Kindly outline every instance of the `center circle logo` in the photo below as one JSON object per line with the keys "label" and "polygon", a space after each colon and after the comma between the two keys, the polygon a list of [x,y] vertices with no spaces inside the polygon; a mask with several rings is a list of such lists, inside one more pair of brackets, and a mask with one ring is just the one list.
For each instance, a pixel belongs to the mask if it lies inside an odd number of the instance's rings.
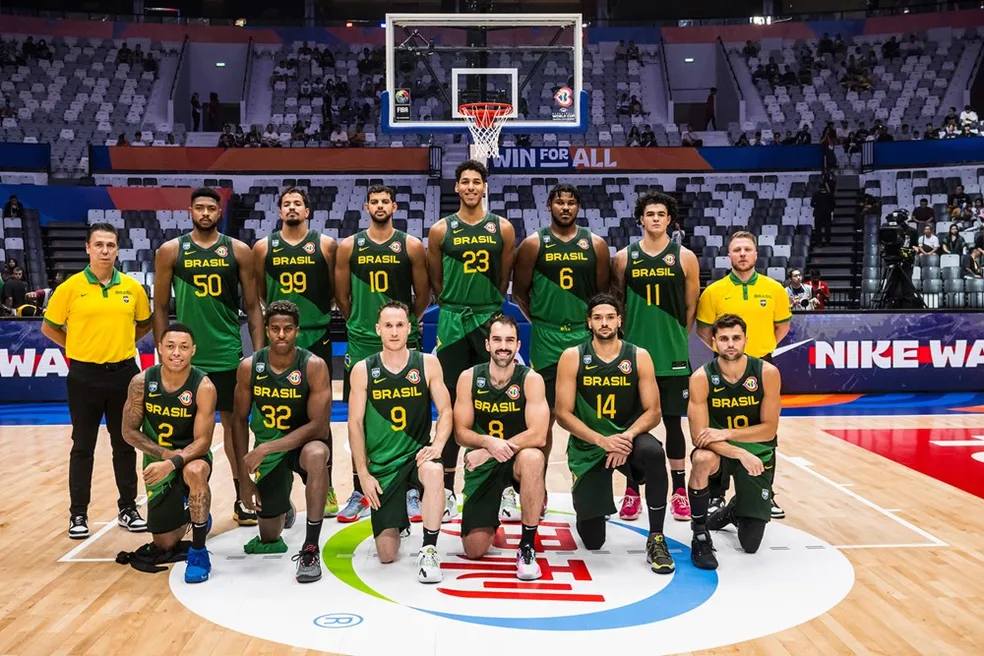
{"label": "center circle logo", "polygon": [[[213,565],[211,580],[199,585],[185,585],[181,564],[171,569],[170,584],[174,596],[194,613],[234,631],[296,647],[367,656],[420,655],[457,656],[465,643],[471,656],[501,656],[503,640],[519,638],[526,649],[583,653],[611,648],[612,639],[650,645],[654,654],[715,648],[775,633],[814,619],[840,602],[853,587],[854,570],[841,552],[813,536],[776,521],[769,524],[758,554],[743,554],[733,527],[712,534],[721,567],[715,572],[694,569],[690,561],[690,526],[668,518],[664,530],[677,570],[671,575],[652,574],[645,559],[646,522],[607,521],[605,545],[598,551],[587,551],[578,537],[570,494],[550,493],[550,511],[538,530],[537,555],[544,576],[533,583],[515,578],[516,555],[521,529],[519,523],[500,526],[491,553],[477,562],[463,557],[459,523],[443,524],[438,543],[444,580],[436,585],[422,585],[416,578],[416,554],[423,534],[419,523],[402,543],[399,561],[385,565],[378,562],[369,519],[350,524],[324,521],[321,581],[311,584],[296,584],[291,557],[304,541],[305,521],[298,521],[283,537],[290,550],[281,556],[244,556],[243,545],[257,533],[255,527],[235,529],[208,539]],[[262,622],[251,612],[259,596],[265,601]]]}

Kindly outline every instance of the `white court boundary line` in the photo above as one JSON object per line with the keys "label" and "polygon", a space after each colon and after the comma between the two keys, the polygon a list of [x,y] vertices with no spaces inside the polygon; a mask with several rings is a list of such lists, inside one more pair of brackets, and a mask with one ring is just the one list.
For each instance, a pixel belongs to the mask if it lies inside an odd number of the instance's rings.
{"label": "white court boundary line", "polygon": [[[115,562],[115,558],[76,558],[75,556],[94,543],[100,538],[109,532],[117,523],[115,519],[108,522],[93,522],[92,524],[99,525],[103,525],[101,529],[87,538],[80,544],[63,556],[56,562],[63,563],[84,563]],[[215,457],[223,448],[225,444],[221,442],[216,446],[211,448],[213,455],[213,466],[215,463]],[[137,499],[136,504],[138,508],[145,504],[148,496],[144,495]]]}
{"label": "white court boundary line", "polygon": [[778,457],[802,470],[875,511],[925,538],[929,542],[915,543],[883,544],[853,545],[832,545],[837,549],[890,548],[910,548],[947,547],[950,545],[932,534],[897,516],[898,509],[886,509],[847,488],[854,484],[846,483],[838,483],[814,470],[811,462],[802,457],[789,457],[777,452]]}

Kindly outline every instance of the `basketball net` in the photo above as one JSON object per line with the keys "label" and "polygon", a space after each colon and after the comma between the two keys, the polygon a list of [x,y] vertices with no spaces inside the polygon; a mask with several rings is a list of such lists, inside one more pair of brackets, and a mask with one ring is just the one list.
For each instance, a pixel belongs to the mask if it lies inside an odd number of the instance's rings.
{"label": "basketball net", "polygon": [[485,102],[460,105],[459,111],[465,118],[474,142],[472,153],[473,157],[482,159],[499,158],[499,148],[498,143],[502,127],[512,112],[513,106],[507,103],[494,103]]}

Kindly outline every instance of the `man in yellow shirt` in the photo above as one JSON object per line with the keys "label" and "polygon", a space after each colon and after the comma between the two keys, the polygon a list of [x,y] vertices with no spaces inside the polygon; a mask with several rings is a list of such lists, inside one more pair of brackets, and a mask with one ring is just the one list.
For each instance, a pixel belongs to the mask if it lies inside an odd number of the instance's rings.
{"label": "man in yellow shirt", "polygon": [[41,329],[43,334],[63,348],[70,363],[67,381],[68,404],[72,422],[72,447],[70,456],[69,487],[71,499],[69,537],[75,539],[88,538],[87,509],[89,505],[94,452],[100,423],[104,414],[113,450],[113,465],[118,491],[118,524],[132,532],[147,531],[147,525],[136,509],[137,479],[135,450],[122,437],[122,417],[130,379],[140,371],[136,363],[136,341],[152,330],[151,309],[146,291],[136,280],[114,269],[118,253],[117,229],[111,224],[97,223],[89,226],[86,242],[90,263],[83,271],[70,277],[55,290],[49,302]]}
{"label": "man in yellow shirt", "polygon": [[[769,361],[778,343],[788,334],[792,317],[787,293],[781,283],[756,272],[755,267],[757,260],[757,239],[751,232],[740,231],[733,234],[728,244],[728,253],[732,266],[731,272],[726,276],[708,285],[699,299],[697,311],[697,336],[713,351],[712,325],[721,315],[732,314],[740,316],[747,323],[747,343],[745,351],[748,355]],[[723,497],[729,485],[728,480],[722,480],[721,489],[711,489],[710,505],[714,510],[724,505]],[[772,497],[772,519],[782,519],[786,515]]]}

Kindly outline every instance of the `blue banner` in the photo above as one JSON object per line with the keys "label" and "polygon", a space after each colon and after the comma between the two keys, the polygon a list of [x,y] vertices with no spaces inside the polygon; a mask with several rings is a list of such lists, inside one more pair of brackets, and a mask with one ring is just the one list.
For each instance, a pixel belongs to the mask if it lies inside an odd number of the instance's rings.
{"label": "blue banner", "polygon": [[914,141],[876,142],[874,146],[874,167],[879,168],[900,168],[984,162],[984,137],[968,137],[967,138],[937,139]]}
{"label": "blue banner", "polygon": [[35,171],[48,171],[50,167],[50,146],[46,144],[12,143],[0,143],[0,170]]}

